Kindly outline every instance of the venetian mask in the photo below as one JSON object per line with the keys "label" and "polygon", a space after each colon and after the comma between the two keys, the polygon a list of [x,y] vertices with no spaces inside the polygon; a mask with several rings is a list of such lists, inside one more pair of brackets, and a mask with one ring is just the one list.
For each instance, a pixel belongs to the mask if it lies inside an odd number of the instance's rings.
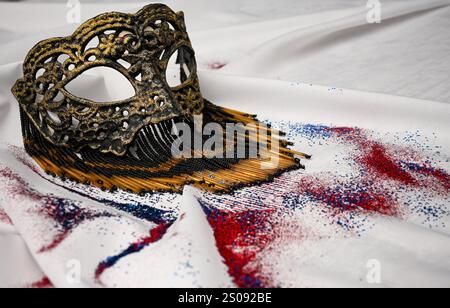
{"label": "venetian mask", "polygon": [[[39,43],[30,51],[24,62],[24,77],[18,80],[12,90],[20,105],[24,141],[26,150],[47,173],[61,178],[96,186],[106,190],[122,189],[137,193],[160,191],[181,191],[184,185],[189,184],[216,191],[228,191],[234,188],[267,180],[281,172],[301,167],[299,160],[287,147],[288,143],[283,141],[281,145],[281,162],[277,168],[263,171],[254,169],[260,157],[211,159],[205,158],[175,158],[171,150],[174,141],[173,124],[181,121],[193,128],[193,117],[201,115],[206,123],[215,121],[224,127],[228,123],[261,124],[254,116],[218,107],[204,99],[200,91],[195,54],[190,42],[182,12],[176,13],[164,4],[148,5],[136,14],[107,13],[87,21],[70,37],[48,39]],[[127,99],[113,102],[99,102],[80,97],[69,91],[67,86],[85,72],[98,67],[112,68],[124,76],[134,88],[135,95]],[[168,68],[170,59],[175,59],[177,65],[176,80]],[[276,134],[269,129],[270,135]]]}

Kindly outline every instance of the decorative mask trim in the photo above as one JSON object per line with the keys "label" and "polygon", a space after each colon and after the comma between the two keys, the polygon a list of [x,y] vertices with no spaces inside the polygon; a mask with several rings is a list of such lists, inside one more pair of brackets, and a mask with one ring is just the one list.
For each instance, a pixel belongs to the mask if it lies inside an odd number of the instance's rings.
{"label": "decorative mask trim", "polygon": [[[117,155],[125,155],[127,148],[139,130],[150,124],[154,124],[181,116],[201,112],[204,105],[200,90],[196,69],[195,56],[185,26],[183,12],[176,13],[163,5],[150,5],[135,14],[107,13],[94,18],[85,23],[71,36],[63,38],[54,38],[40,42],[30,51],[24,62],[24,78],[18,80],[13,89],[14,94],[31,121],[47,140],[54,145],[68,147],[77,152],[86,145],[103,153],[113,153]],[[89,69],[102,66],[115,69],[128,79],[136,91],[136,95],[129,99],[117,102],[100,103],[77,97],[65,89],[67,85]],[[171,89],[166,82],[166,69],[170,58],[177,51],[183,52],[178,60],[189,66],[190,76],[184,76],[183,84]],[[128,68],[124,66],[122,61],[129,64]],[[94,45],[89,44],[96,40]]]}
{"label": "decorative mask trim", "polygon": [[[181,192],[186,184],[219,193],[268,181],[286,171],[303,168],[299,158],[310,156],[288,149],[292,144],[283,139],[283,133],[266,127],[252,115],[216,106],[203,98],[200,89],[194,52],[187,33],[183,13],[176,13],[162,3],[147,6],[136,14],[106,13],[87,21],[70,37],[49,39],[38,43],[29,53],[24,62],[24,77],[18,80],[12,90],[20,105],[22,129],[25,149],[48,174],[72,181],[112,191],[120,189],[136,193],[161,192]],[[224,128],[230,123],[251,124],[259,134],[252,138],[261,141],[260,128],[264,126],[265,134],[281,141],[277,152],[270,149],[258,149],[257,157],[213,159],[205,158],[174,158],[170,150],[173,143],[172,123],[181,122],[192,128],[194,115],[203,115],[204,125],[213,122]],[[67,90],[67,85],[86,71],[101,66],[114,69],[126,77],[133,86],[137,94],[128,99],[116,102],[97,102],[76,96]],[[169,87],[167,68],[169,61],[177,51],[176,61],[179,66],[179,83]],[[279,163],[274,168],[260,169],[261,162],[275,157]],[[245,134],[244,140],[247,147],[254,140]]]}

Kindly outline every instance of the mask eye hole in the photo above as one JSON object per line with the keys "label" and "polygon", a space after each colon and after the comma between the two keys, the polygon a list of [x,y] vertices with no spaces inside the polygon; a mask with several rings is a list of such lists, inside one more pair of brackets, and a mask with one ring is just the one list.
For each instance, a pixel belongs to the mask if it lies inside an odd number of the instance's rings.
{"label": "mask eye hole", "polygon": [[136,95],[135,89],[127,78],[117,70],[107,67],[100,66],[90,69],[84,72],[65,86],[66,91],[79,98],[90,100],[99,103],[107,103],[116,102],[128,99]]}
{"label": "mask eye hole", "polygon": [[168,85],[172,88],[176,88],[189,81],[191,77],[195,70],[196,66],[195,58],[193,53],[187,46],[182,46],[173,53],[168,63],[166,70],[166,80]]}

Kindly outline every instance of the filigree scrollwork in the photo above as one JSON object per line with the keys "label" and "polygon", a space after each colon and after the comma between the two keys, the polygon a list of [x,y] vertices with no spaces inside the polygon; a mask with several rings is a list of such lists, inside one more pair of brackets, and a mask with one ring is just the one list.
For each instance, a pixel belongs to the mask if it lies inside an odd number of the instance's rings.
{"label": "filigree scrollwork", "polygon": [[[183,13],[175,13],[165,5],[155,4],[147,6],[136,14],[106,13],[87,21],[70,37],[49,39],[38,43],[29,53],[24,62],[24,77],[17,81],[12,90],[20,105],[21,122],[25,149],[41,167],[50,175],[112,191],[119,189],[142,194],[149,192],[181,192],[185,184],[222,192],[270,180],[282,172],[303,167],[293,150],[288,149],[289,143],[281,139],[283,134],[265,126],[252,115],[219,107],[203,99],[199,84],[195,54],[186,31]],[[174,157],[172,150],[176,137],[172,134],[175,122],[198,132],[198,128],[193,118],[197,114],[202,114],[205,125],[212,122],[219,125],[225,133],[228,124],[244,124],[253,132],[234,137],[235,144],[242,138],[248,148],[257,140],[268,145],[267,136],[281,142],[279,152],[260,147],[255,157],[238,157],[237,147],[230,158],[228,147],[216,150],[223,158],[198,157],[198,149],[188,149],[195,157]],[[99,99],[87,91],[79,93],[75,85],[79,77],[86,77],[91,71],[103,68],[109,70],[108,77],[117,73],[129,84],[132,94],[127,98],[114,101]],[[261,162],[273,159],[279,163],[275,168],[259,169]],[[308,157],[301,153],[296,155]]]}
{"label": "filigree scrollwork", "polygon": [[[12,90],[25,112],[47,140],[56,145],[69,147],[77,151],[87,146],[105,153],[124,155],[137,132],[146,125],[159,123],[179,116],[202,112],[204,104],[199,87],[194,54],[185,26],[183,14],[174,12],[164,5],[150,5],[136,14],[109,13],[101,15],[85,23],[70,37],[46,40],[40,43],[30,51],[24,63],[24,78],[19,79]],[[102,103],[78,97],[68,91],[67,86],[70,82],[88,70],[100,66],[113,68],[127,78],[135,90],[135,96],[122,101]],[[190,75],[183,79],[178,87],[170,87],[167,82],[166,70],[171,56],[179,50],[187,50],[185,54],[187,58],[179,58],[188,67]]]}

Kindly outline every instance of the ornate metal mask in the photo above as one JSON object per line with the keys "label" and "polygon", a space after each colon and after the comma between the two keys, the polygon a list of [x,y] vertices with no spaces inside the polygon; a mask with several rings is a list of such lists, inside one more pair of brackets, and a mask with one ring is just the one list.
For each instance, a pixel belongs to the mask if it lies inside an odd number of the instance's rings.
{"label": "ornate metal mask", "polygon": [[[220,108],[204,100],[200,91],[195,55],[188,36],[182,12],[176,13],[165,5],[157,4],[147,6],[136,14],[107,13],[87,21],[72,36],[42,41],[31,50],[24,62],[24,77],[18,80],[12,90],[20,105],[25,146],[26,150],[49,174],[111,190],[119,188],[135,192],[162,191],[179,191],[188,183],[218,191],[226,191],[232,188],[265,180],[280,172],[301,166],[292,154],[287,155],[277,171],[251,172],[253,159],[210,160],[174,159],[169,150],[174,140],[170,124],[177,120],[192,124],[192,115],[202,114],[208,120],[224,124],[229,122],[260,123],[252,116]],[[136,93],[133,97],[122,101],[101,103],[78,97],[67,90],[67,85],[84,72],[94,67],[106,67],[113,68],[127,78],[133,86]],[[168,82],[167,64],[176,52],[180,69],[178,84]],[[283,143],[285,154],[290,153]]]}

